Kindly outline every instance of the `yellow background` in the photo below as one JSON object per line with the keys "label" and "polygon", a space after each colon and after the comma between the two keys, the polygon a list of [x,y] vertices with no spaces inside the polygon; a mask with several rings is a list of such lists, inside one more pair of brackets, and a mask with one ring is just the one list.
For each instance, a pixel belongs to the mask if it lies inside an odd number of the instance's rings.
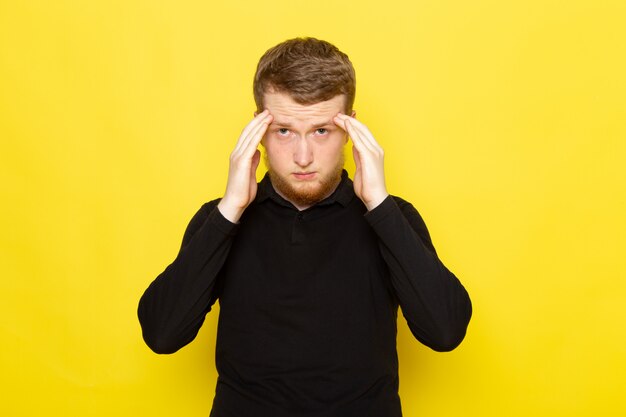
{"label": "yellow background", "polygon": [[626,1],[476,0],[361,1],[357,2],[313,1],[26,1],[0,0],[0,170],[2,203],[0,207],[0,364],[1,416],[208,416],[216,377],[213,360],[217,311],[210,314],[196,341],[173,356],[156,356],[143,344],[135,311],[143,291],[176,255],[186,224],[202,203],[223,194],[230,150],[254,110],[250,83],[257,60],[266,49],[287,38],[307,35],[329,40],[349,54],[357,70],[357,116],[368,125],[386,151],[387,185],[391,192],[411,201],[424,216],[443,261],[458,275],[471,294],[475,311],[466,340],[454,353],[434,353],[411,338],[404,320],[399,321],[401,395],[406,416],[623,416],[626,367],[626,197]]}

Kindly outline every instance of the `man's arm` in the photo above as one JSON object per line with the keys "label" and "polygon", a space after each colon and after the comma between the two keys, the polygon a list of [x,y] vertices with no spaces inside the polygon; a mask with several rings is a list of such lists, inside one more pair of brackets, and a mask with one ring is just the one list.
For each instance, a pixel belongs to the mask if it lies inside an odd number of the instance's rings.
{"label": "man's arm", "polygon": [[178,256],[152,283],[142,296],[137,310],[145,342],[156,353],[172,353],[189,343],[194,339],[217,296],[215,289],[216,279],[229,253],[240,217],[256,196],[257,186],[255,173],[259,163],[259,152],[257,148],[272,119],[271,115],[265,111],[256,116],[243,130],[231,155],[227,185],[224,197],[206,204],[194,215],[187,229]]}
{"label": "man's arm", "polygon": [[437,351],[448,351],[454,349],[463,340],[472,312],[471,302],[465,289],[454,275],[443,264],[437,256],[424,223],[417,211],[408,203],[400,199],[389,196],[386,190],[384,172],[384,152],[367,127],[355,119],[339,113],[333,121],[348,133],[353,143],[353,152],[356,169],[354,180],[355,193],[363,202],[368,210],[366,217],[378,236],[382,255],[390,270],[392,285],[410,329],[415,337],[421,342]]}
{"label": "man's arm", "polygon": [[353,118],[340,113],[333,119],[336,124],[348,133],[353,144],[352,150],[356,169],[353,181],[355,194],[363,201],[369,212],[377,206],[389,195],[386,189],[384,173],[384,152],[367,127],[362,123]]}
{"label": "man's arm", "polygon": [[437,351],[450,351],[460,344],[464,337],[472,314],[472,306],[468,293],[453,273],[448,270],[438,257],[432,244],[425,224],[416,209],[409,203],[397,197],[390,196],[377,207],[366,214],[366,218],[378,236],[381,253],[390,271],[392,285],[410,329],[414,336],[422,343]]}
{"label": "man's arm", "polygon": [[139,303],[138,314],[145,342],[155,353],[173,353],[193,340],[216,299],[215,290],[216,278],[228,255],[236,230],[236,226],[223,217],[216,207],[218,199],[202,206],[192,219],[187,227],[180,250],[176,258],[151,284],[144,293]]}
{"label": "man's arm", "polygon": [[257,190],[256,171],[260,161],[260,153],[258,147],[273,117],[267,109],[255,116],[255,117],[243,130],[236,146],[230,156],[229,172],[225,195],[218,205],[220,212],[233,223],[237,223],[247,207],[255,198]]}

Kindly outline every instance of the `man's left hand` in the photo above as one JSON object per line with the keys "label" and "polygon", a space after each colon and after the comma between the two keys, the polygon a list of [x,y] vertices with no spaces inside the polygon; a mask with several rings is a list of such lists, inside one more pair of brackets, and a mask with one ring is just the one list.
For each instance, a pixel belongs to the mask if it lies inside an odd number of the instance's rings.
{"label": "man's left hand", "polygon": [[352,149],[355,162],[356,170],[354,177],[354,185],[355,193],[363,202],[369,211],[378,206],[388,195],[385,184],[383,158],[384,160],[384,152],[371,133],[365,125],[354,118],[340,113],[333,119],[336,124],[348,133],[352,141],[353,145]]}

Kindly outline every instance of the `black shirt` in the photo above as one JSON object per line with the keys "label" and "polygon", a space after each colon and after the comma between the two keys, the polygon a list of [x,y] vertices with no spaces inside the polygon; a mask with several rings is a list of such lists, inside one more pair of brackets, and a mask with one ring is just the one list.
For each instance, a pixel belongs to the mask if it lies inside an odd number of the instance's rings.
{"label": "black shirt", "polygon": [[267,175],[260,183],[256,199],[246,210],[237,226],[224,218],[216,207],[219,199],[204,204],[189,223],[178,256],[148,288],[140,301],[138,313],[146,343],[157,353],[172,353],[193,340],[214,302],[219,298],[220,308],[216,350],[217,386],[211,417],[280,417],[284,416],[399,417],[401,412],[398,390],[398,364],[396,350],[396,321],[399,304],[411,331],[418,340],[436,351],[450,351],[463,340],[471,314],[471,302],[461,283],[438,259],[424,222],[412,205],[397,197],[390,196],[370,212],[354,194],[352,182],[344,171],[340,185],[329,198],[301,212],[275,192]]}

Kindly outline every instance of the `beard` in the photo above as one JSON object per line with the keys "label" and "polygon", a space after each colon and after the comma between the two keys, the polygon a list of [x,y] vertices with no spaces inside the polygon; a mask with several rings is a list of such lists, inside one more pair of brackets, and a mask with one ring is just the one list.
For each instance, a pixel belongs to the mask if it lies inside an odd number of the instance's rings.
{"label": "beard", "polygon": [[333,193],[341,180],[342,171],[344,166],[345,156],[342,150],[339,160],[333,169],[324,175],[318,174],[318,178],[313,181],[309,181],[295,182],[288,177],[281,175],[273,169],[266,153],[264,159],[272,185],[279,195],[298,207],[309,207],[321,201]]}

